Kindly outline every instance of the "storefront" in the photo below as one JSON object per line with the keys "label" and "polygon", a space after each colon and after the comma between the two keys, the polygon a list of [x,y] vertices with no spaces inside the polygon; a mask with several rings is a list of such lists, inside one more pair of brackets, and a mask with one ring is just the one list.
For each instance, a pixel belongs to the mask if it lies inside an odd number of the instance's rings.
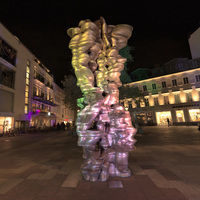
{"label": "storefront", "polygon": [[54,125],[57,121],[58,120],[55,114],[50,112],[45,112],[38,110],[36,111],[38,112],[35,112],[31,115],[30,126],[34,126],[38,128],[39,127],[45,127],[43,126],[49,127]]}
{"label": "storefront", "polygon": [[167,117],[172,124],[172,122],[171,111],[163,111],[161,112],[156,112],[156,116],[157,124],[160,125],[167,125],[168,124],[167,121]]}
{"label": "storefront", "polygon": [[190,109],[189,111],[190,121],[192,122],[196,122],[200,121],[200,109]]}
{"label": "storefront", "polygon": [[[142,113],[138,113],[136,114],[137,120],[138,125],[142,125],[140,126],[147,125],[153,125],[153,117],[152,112],[140,112]],[[134,119],[133,121],[135,121]]]}
{"label": "storefront", "polygon": [[1,116],[0,119],[0,134],[6,133],[8,130],[12,128],[13,121],[13,117],[7,117]]}

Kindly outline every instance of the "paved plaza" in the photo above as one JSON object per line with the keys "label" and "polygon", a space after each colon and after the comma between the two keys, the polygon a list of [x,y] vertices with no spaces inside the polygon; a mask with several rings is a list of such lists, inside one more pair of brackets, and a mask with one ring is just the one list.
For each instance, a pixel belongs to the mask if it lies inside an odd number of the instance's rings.
{"label": "paved plaza", "polygon": [[200,133],[196,127],[143,127],[143,134],[138,134],[134,137],[137,139],[136,150],[130,153],[129,160],[129,166],[132,172],[132,176],[128,178],[111,178],[106,182],[91,182],[83,180],[80,171],[80,166],[83,161],[82,156],[82,148],[77,146],[77,137],[62,132],[61,134],[54,132],[46,133],[24,134],[12,137],[0,137],[0,200],[200,200]]}

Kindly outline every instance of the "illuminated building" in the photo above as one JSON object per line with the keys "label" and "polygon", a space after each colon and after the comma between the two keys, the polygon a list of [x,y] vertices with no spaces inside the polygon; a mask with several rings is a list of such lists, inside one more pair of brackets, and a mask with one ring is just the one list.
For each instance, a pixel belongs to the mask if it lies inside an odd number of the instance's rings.
{"label": "illuminated building", "polygon": [[191,53],[193,57],[189,60],[186,58],[176,58],[170,61],[163,66],[158,68],[151,69],[151,70],[140,68],[132,72],[131,76],[133,80],[133,82],[127,85],[131,86],[136,87],[144,93],[145,97],[144,102],[142,102],[138,105],[131,99],[127,99],[123,101],[125,105],[131,113],[133,121],[137,120],[138,125],[167,125],[167,119],[168,117],[172,125],[196,125],[200,120],[200,28],[190,36],[189,41]]}
{"label": "illuminated building", "polygon": [[8,31],[3,24],[0,23],[0,134],[7,131],[11,128],[15,127],[24,130],[31,126],[35,126],[39,127],[45,124],[47,126],[52,126],[56,121],[56,123],[68,120],[73,120],[73,112],[65,108],[62,102],[64,92],[54,81],[53,77],[49,71],[19,39]]}

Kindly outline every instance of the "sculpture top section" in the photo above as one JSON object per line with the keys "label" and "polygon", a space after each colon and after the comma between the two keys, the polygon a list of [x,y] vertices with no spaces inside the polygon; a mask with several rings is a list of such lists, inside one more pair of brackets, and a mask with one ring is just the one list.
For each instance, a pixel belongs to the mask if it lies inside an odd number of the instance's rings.
{"label": "sculpture top section", "polygon": [[130,37],[132,33],[133,27],[129,25],[125,24],[113,25],[107,25],[103,17],[99,17],[101,19],[94,22],[88,19],[79,21],[78,27],[71,28],[67,30],[67,34],[72,38],[69,44],[69,47],[72,51],[73,56],[72,59],[72,63],[77,79],[77,84],[81,89],[84,94],[93,91],[101,90],[102,91],[108,92],[110,83],[114,83],[117,87],[121,87],[120,77],[122,69],[123,70],[126,59],[119,55],[119,50],[123,48],[127,45],[127,41]]}

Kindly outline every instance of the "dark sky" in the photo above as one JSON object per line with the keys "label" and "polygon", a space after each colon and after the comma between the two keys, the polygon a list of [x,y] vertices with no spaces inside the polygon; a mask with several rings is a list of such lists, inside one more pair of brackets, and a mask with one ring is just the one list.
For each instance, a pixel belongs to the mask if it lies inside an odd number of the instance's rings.
{"label": "dark sky", "polygon": [[186,57],[191,58],[188,42],[188,36],[199,27],[200,17],[200,0],[196,1],[192,0],[188,1],[150,0],[128,0],[113,1],[107,0],[70,0],[35,0],[31,1],[15,0],[1,0],[0,11],[0,21],[30,49],[33,54],[54,74],[55,82],[61,86],[61,81],[65,75],[70,74],[71,64],[71,52],[68,48],[68,44],[70,39],[66,32],[68,28],[76,27],[81,19],[97,20],[102,15],[108,24],[129,24],[133,26],[134,30],[132,36],[128,41],[129,45],[136,49],[132,52],[134,58],[134,62],[128,65],[130,74],[135,69],[140,67],[151,68],[161,65],[176,57]]}

